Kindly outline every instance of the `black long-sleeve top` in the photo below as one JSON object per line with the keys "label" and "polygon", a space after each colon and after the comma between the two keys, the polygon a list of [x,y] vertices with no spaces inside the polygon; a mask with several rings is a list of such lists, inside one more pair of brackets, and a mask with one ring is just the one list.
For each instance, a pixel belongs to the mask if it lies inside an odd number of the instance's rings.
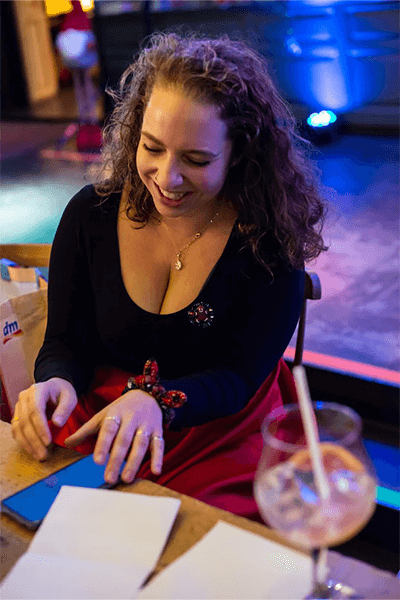
{"label": "black long-sleeve top", "polygon": [[[108,365],[123,369],[133,374],[141,374],[147,358],[156,357],[162,382],[166,390],[177,389],[187,393],[188,400],[176,413],[171,429],[197,425],[237,412],[243,408],[276,365],[292,337],[302,306],[304,287],[304,270],[289,270],[283,266],[275,270],[273,282],[265,269],[255,261],[251,249],[245,248],[235,226],[220,258],[195,301],[189,306],[173,314],[156,314],[147,312],[135,304],[126,291],[121,274],[117,230],[117,222],[120,194],[113,194],[103,204],[90,184],[73,197],[64,211],[53,242],[50,262],[48,296],[48,321],[44,342],[35,363],[35,382],[42,382],[54,377],[64,378],[73,384],[78,396],[87,390],[97,367]],[[201,311],[207,315],[205,320],[200,319]]]}

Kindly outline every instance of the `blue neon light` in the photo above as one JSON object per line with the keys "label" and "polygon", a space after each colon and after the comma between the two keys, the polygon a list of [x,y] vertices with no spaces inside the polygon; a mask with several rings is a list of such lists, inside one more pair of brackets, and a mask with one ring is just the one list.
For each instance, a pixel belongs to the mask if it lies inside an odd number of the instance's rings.
{"label": "blue neon light", "polygon": [[337,118],[336,114],[330,110],[322,110],[322,111],[313,113],[308,116],[307,122],[310,126],[315,127],[325,127],[332,124],[332,123],[336,122]]}
{"label": "blue neon light", "polygon": [[391,508],[400,511],[400,492],[398,491],[389,489],[381,486],[377,486],[377,503]]}

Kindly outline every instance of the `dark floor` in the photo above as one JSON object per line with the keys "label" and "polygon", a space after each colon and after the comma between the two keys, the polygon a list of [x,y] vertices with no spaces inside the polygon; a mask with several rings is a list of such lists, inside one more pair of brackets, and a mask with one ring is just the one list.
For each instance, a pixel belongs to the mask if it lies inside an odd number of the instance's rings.
{"label": "dark floor", "polygon": [[[56,123],[62,121],[71,121],[76,119],[78,114],[75,99],[74,90],[72,86],[67,86],[60,89],[58,94],[54,97],[40,101],[30,106],[19,108],[15,108],[2,113],[2,120],[45,122]],[[97,103],[97,112],[99,120],[104,119],[104,100],[101,94]],[[98,87],[98,82],[94,78],[94,82]]]}
{"label": "dark floor", "polygon": [[343,137],[333,144],[322,148],[318,162],[321,169],[324,183],[335,190],[333,204],[338,213],[337,219],[331,222],[325,234],[331,249],[319,257],[315,266],[322,283],[323,296],[321,301],[310,304],[307,326],[307,346],[314,351],[397,371],[400,365],[399,350],[399,146],[397,138],[390,138],[352,135]]}

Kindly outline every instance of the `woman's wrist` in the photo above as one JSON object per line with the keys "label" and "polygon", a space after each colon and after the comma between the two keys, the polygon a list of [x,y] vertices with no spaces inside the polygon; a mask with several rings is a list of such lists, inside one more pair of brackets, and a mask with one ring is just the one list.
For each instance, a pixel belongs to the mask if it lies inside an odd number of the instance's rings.
{"label": "woman's wrist", "polygon": [[127,385],[121,394],[124,394],[131,390],[140,389],[151,395],[157,402],[162,412],[163,418],[163,426],[168,427],[175,416],[175,409],[183,405],[187,399],[186,395],[182,391],[173,390],[167,392],[160,382],[158,371],[158,366],[156,360],[152,358],[147,361],[144,368],[143,375],[136,376],[129,378]]}
{"label": "woman's wrist", "polygon": [[142,391],[151,396],[152,398],[157,404],[162,412],[163,426],[168,427],[171,422],[175,416],[175,411],[171,408],[166,405],[158,398],[153,394],[151,390],[145,389],[136,385],[135,381],[135,377],[131,377],[128,381],[126,386],[121,395],[123,395],[131,391]]}

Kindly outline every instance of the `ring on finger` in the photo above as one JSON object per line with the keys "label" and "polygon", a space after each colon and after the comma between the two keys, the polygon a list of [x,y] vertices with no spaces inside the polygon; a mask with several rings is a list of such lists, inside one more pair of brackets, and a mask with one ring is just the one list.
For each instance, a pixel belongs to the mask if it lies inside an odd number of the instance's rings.
{"label": "ring on finger", "polygon": [[138,429],[136,432],[137,435],[140,435],[144,437],[150,437],[150,433],[144,430]]}
{"label": "ring on finger", "polygon": [[17,422],[19,419],[19,417],[15,416],[17,417],[13,417],[11,421],[11,423]]}
{"label": "ring on finger", "polygon": [[121,423],[121,419],[119,417],[115,416],[108,416],[105,418],[105,422],[107,420],[113,420],[119,427]]}
{"label": "ring on finger", "polygon": [[154,436],[151,437],[152,441],[164,441],[164,440],[163,436],[152,435]]}

